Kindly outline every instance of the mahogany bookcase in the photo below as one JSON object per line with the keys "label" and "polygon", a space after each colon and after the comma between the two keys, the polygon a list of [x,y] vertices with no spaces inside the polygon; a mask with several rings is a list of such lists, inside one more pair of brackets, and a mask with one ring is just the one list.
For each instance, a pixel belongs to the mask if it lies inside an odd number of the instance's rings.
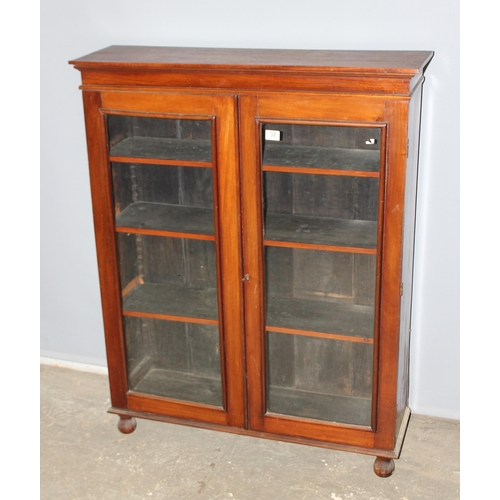
{"label": "mahogany bookcase", "polygon": [[118,415],[120,432],[133,432],[138,417],[375,455],[374,471],[381,477],[389,476],[400,453],[410,414],[408,406],[408,370],[419,131],[423,74],[434,53],[413,51],[342,51],[217,49],[113,46],[69,62],[81,71],[93,209],[112,406],[109,411]]}

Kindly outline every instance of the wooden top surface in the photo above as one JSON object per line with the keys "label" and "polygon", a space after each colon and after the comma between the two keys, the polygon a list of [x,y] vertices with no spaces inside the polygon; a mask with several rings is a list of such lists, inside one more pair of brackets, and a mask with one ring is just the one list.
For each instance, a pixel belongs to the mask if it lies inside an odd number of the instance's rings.
{"label": "wooden top surface", "polygon": [[311,50],[257,49],[191,48],[179,47],[117,46],[111,46],[69,62],[79,69],[124,69],[139,68],[151,70],[171,69],[200,70],[209,66],[211,70],[264,71],[312,71],[324,73],[349,73],[374,75],[395,75],[411,77],[418,73],[422,73],[425,67],[434,55],[432,51],[351,51]]}

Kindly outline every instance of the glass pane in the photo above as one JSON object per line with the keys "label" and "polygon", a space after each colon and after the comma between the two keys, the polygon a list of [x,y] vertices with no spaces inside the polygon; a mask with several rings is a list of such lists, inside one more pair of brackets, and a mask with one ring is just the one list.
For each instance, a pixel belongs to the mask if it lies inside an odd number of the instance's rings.
{"label": "glass pane", "polygon": [[289,166],[325,169],[366,171],[364,172],[378,172],[380,163],[380,128],[362,128],[308,125],[272,124],[264,124],[263,129],[263,166]]}
{"label": "glass pane", "polygon": [[118,163],[111,163],[117,226],[122,227],[163,230],[197,234],[214,234],[214,225],[212,183],[212,168],[180,167],[165,165]]}
{"label": "glass pane", "polygon": [[268,412],[326,421],[368,426],[371,424],[371,392],[373,345],[295,335],[267,332],[267,358],[268,362],[267,373],[268,380],[267,403]]}
{"label": "glass pane", "polygon": [[125,316],[124,322],[130,390],[152,395],[222,407],[219,334],[218,327],[213,325],[186,323]]}
{"label": "glass pane", "polygon": [[135,158],[149,158],[206,162],[211,162],[212,158],[211,143],[211,120],[186,120],[151,118],[111,115],[107,115],[108,137],[110,156],[114,157]]}
{"label": "glass pane", "polygon": [[108,115],[107,119],[116,224],[116,240],[122,297],[123,320],[130,390],[152,395],[203,404],[222,406],[221,361],[220,356],[213,187],[211,161],[211,122],[207,120],[176,120]]}
{"label": "glass pane", "polygon": [[269,412],[319,420],[369,426],[371,422],[371,402],[375,316],[380,154],[380,129],[373,128],[278,124],[265,124],[263,128],[263,203],[264,218],[267,380],[267,403]]}

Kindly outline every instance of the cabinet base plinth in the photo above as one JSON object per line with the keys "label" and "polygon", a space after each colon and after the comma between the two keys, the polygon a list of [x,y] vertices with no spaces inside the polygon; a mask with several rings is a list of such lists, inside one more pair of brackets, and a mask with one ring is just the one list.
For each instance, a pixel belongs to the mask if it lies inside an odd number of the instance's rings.
{"label": "cabinet base plinth", "polygon": [[393,459],[381,457],[377,457],[374,463],[374,472],[380,477],[387,477],[391,476],[395,469],[395,464]]}
{"label": "cabinet base plinth", "polygon": [[125,434],[129,434],[133,432],[136,428],[137,424],[136,419],[133,417],[124,416],[120,416],[120,419],[118,423],[118,427],[119,431]]}

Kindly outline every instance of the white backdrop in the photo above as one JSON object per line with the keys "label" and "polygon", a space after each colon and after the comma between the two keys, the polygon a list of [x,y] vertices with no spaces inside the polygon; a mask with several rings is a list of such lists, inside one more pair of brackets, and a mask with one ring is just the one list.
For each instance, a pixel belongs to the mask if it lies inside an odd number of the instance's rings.
{"label": "white backdrop", "polygon": [[41,356],[102,366],[106,365],[89,187],[85,137],[79,73],[66,62],[109,45],[144,45],[259,48],[433,50],[436,55],[427,69],[423,103],[417,226],[413,328],[411,350],[410,406],[417,413],[459,419],[460,374],[459,337],[459,42],[459,2],[455,0],[385,1],[352,0],[348,2],[335,0],[255,0],[251,1],[205,0],[186,0],[182,2],[167,0],[88,0],[77,2],[62,0],[42,0],[41,12]]}

